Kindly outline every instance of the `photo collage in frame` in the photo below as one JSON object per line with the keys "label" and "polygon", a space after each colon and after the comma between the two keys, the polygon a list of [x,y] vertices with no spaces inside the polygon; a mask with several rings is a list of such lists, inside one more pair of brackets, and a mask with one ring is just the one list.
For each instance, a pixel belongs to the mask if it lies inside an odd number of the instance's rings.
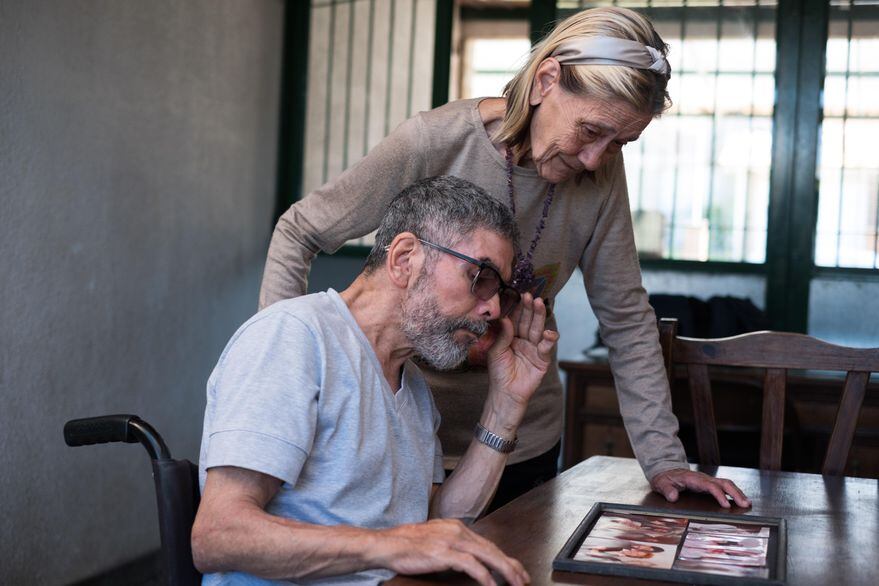
{"label": "photo collage in frame", "polygon": [[560,570],[645,577],[710,584],[723,584],[733,580],[737,585],[749,580],[760,584],[783,583],[784,566],[783,562],[784,520],[746,516],[710,515],[670,510],[651,510],[640,507],[599,503],[591,511],[554,562],[554,568]]}

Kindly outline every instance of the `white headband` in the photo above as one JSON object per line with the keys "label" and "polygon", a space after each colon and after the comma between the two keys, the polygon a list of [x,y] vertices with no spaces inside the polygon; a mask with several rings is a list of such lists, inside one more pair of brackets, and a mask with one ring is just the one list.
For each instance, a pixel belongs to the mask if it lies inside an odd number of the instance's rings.
{"label": "white headband", "polygon": [[600,37],[595,36],[576,39],[562,44],[550,55],[557,59],[560,64],[575,65],[603,65],[626,66],[653,71],[661,75],[668,76],[670,68],[667,61],[660,51],[648,45],[644,45],[639,42],[613,37]]}

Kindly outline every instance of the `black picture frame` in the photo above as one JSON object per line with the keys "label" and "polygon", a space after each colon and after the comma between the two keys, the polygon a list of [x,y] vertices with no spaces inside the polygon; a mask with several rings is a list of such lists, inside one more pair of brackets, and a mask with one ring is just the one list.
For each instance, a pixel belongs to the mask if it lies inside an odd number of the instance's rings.
{"label": "black picture frame", "polygon": [[[786,580],[786,524],[783,518],[703,512],[645,507],[640,506],[599,502],[594,505],[569,538],[553,561],[552,568],[558,571],[593,574],[721,586],[739,586],[744,585],[765,586],[784,585]],[[664,517],[684,518],[690,521],[760,525],[770,528],[766,561],[768,570],[768,578],[734,576],[676,569],[652,568],[579,560],[574,557],[600,517],[607,512],[614,513],[657,515]],[[679,551],[683,541],[677,545]]]}

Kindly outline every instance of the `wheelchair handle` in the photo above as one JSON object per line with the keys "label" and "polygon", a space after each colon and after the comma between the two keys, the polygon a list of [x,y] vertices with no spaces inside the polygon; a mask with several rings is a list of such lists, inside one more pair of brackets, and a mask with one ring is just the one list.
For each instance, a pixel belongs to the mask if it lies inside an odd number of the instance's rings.
{"label": "wheelchair handle", "polygon": [[129,414],[119,414],[71,420],[64,425],[64,438],[67,445],[72,447],[102,443],[113,443],[117,442],[132,443],[140,442],[145,448],[153,460],[162,460],[171,458],[170,452],[158,432],[150,425],[135,415]]}

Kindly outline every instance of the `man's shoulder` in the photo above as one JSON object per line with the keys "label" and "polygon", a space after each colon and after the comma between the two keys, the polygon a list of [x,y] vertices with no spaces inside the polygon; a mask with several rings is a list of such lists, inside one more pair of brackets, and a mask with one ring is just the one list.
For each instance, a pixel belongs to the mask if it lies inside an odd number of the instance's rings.
{"label": "man's shoulder", "polygon": [[243,337],[275,338],[292,336],[301,338],[302,335],[319,335],[323,330],[337,328],[344,319],[340,314],[337,300],[338,294],[331,290],[327,292],[321,292],[279,301],[256,313],[241,326],[232,338],[233,343]]}
{"label": "man's shoulder", "polygon": [[332,309],[335,305],[333,295],[338,296],[333,290],[329,290],[281,300],[265,308],[253,316],[251,320],[266,318],[282,320],[287,316],[305,320],[324,314],[328,309]]}

